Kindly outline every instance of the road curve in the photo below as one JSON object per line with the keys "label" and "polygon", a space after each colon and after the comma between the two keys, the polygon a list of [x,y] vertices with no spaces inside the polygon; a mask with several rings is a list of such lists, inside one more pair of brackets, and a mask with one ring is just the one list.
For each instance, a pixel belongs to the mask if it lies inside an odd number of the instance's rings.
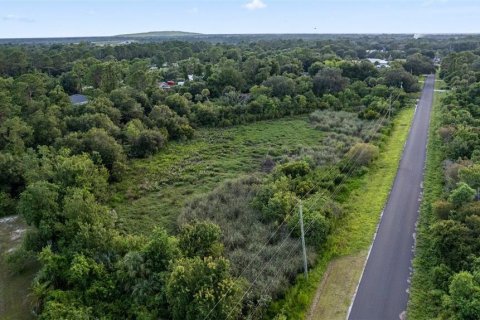
{"label": "road curve", "polygon": [[382,217],[358,288],[348,316],[348,320],[394,320],[403,319],[407,307],[409,282],[413,253],[415,225],[418,218],[425,160],[431,109],[433,103],[434,85],[435,81],[434,76],[430,75],[426,79],[423,91],[414,117],[409,135],[395,180]]}

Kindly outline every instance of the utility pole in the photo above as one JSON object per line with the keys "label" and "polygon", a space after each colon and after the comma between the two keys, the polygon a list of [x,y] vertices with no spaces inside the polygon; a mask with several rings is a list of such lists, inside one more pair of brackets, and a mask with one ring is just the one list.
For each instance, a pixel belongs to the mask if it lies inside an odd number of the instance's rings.
{"label": "utility pole", "polygon": [[390,120],[391,113],[392,109],[392,94],[390,94],[389,103],[388,116],[388,120]]}
{"label": "utility pole", "polygon": [[301,238],[303,253],[304,270],[305,276],[308,280],[308,273],[307,258],[305,240],[304,226],[303,219],[303,209],[301,200],[300,199],[299,208],[299,215],[301,231]]}

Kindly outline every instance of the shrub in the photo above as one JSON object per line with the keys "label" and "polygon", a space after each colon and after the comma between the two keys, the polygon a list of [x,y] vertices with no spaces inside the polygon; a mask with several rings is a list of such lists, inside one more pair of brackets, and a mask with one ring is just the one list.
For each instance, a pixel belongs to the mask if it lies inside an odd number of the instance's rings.
{"label": "shrub", "polygon": [[464,320],[473,319],[478,319],[480,316],[480,285],[478,277],[468,272],[461,272],[455,275],[454,274],[452,281],[449,286],[449,295],[444,298],[444,306],[447,311],[447,318],[452,319]]}
{"label": "shrub", "polygon": [[477,216],[480,217],[480,203],[479,201],[475,201],[465,205],[461,208],[457,210],[456,214],[456,218],[462,220],[460,221],[464,221],[467,217],[473,216]]}
{"label": "shrub", "polygon": [[460,270],[466,263],[466,259],[472,250],[471,246],[470,230],[462,223],[451,220],[444,220],[434,223],[430,229],[434,247],[437,251],[438,257],[442,261],[449,267],[456,271]]}
{"label": "shrub", "polygon": [[350,149],[346,157],[354,161],[354,163],[360,166],[365,166],[369,165],[372,161],[378,157],[379,153],[379,148],[371,144],[367,143],[357,143]]}
{"label": "shrub", "polygon": [[443,220],[447,220],[449,217],[450,213],[454,208],[454,206],[449,202],[441,200],[439,200],[434,203],[433,204],[433,212],[437,218]]}
{"label": "shrub", "polygon": [[465,183],[459,183],[456,189],[452,191],[452,192],[449,197],[449,201],[456,207],[460,207],[465,204],[473,200],[476,193],[472,188]]}
{"label": "shrub", "polygon": [[[305,230],[305,237],[307,243],[316,247],[319,247],[325,242],[330,230],[330,225],[325,216],[318,211],[312,211],[305,209],[303,213],[303,217]],[[293,230],[292,235],[296,237],[301,237],[301,230],[299,220],[299,216],[300,215],[296,214],[289,218],[288,223],[290,230]]]}
{"label": "shrub", "polygon": [[268,201],[266,205],[264,206],[262,211],[264,215],[264,219],[267,221],[274,221],[281,222],[286,217],[291,214],[298,203],[298,199],[296,195],[292,192],[288,191],[279,191],[274,194]]}
{"label": "shrub", "polygon": [[281,172],[287,176],[294,178],[307,175],[311,170],[310,165],[305,161],[293,161],[282,165],[278,167],[278,171]]}
{"label": "shrub", "polygon": [[167,282],[167,297],[172,313],[173,320],[186,320],[203,319],[207,317],[214,319],[225,319],[229,316],[233,316],[233,319],[237,318],[240,311],[241,304],[237,304],[240,297],[242,285],[240,281],[233,279],[230,273],[230,263],[225,258],[217,258],[207,257],[205,258],[196,257],[179,259],[173,267],[173,270]]}
{"label": "shrub", "polygon": [[165,145],[166,139],[164,135],[161,132],[152,130],[143,130],[139,135],[132,143],[131,148],[131,154],[137,157],[143,158],[156,153]]}
{"label": "shrub", "polygon": [[182,227],[179,237],[179,244],[180,248],[186,257],[192,257],[197,256],[202,257],[211,256],[218,257],[222,252],[223,248],[220,242],[221,236],[221,231],[219,226],[209,222],[197,222],[193,224],[187,224]]}

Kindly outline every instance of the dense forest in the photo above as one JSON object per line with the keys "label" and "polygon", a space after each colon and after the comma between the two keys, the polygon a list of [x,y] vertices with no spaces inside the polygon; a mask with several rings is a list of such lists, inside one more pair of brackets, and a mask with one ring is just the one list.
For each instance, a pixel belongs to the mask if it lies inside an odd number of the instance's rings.
{"label": "dense forest", "polygon": [[479,195],[480,185],[480,133],[478,129],[480,122],[480,56],[478,50],[449,54],[443,59],[440,75],[445,83],[446,92],[438,104],[438,117],[432,139],[438,149],[432,156],[436,162],[432,162],[432,169],[439,173],[438,178],[432,180],[431,189],[435,191],[425,206],[419,254],[416,265],[419,272],[415,284],[413,312],[418,319],[478,319],[480,315],[480,263],[480,249],[479,245],[480,225],[480,199]]}
{"label": "dense forest", "polygon": [[[342,207],[353,187],[347,182],[366,173],[392,128],[391,119],[402,109],[413,105],[421,87],[417,76],[435,71],[434,61],[452,51],[478,50],[478,43],[467,39],[428,39],[356,37],[312,41],[298,40],[261,40],[231,44],[191,41],[144,42],[123,45],[67,44],[4,44],[0,48],[0,216],[21,215],[29,227],[22,246],[8,256],[12,269],[38,268],[33,284],[33,312],[40,319],[191,319],[262,318],[274,316],[269,308],[272,301],[280,299],[302,269],[297,208],[301,200],[306,203],[304,214],[310,266],[314,264],[328,235],[335,232],[335,221],[342,216]],[[261,121],[307,115],[309,125],[324,135],[321,144],[315,148],[285,152],[280,149],[264,155],[258,173],[227,181],[178,209],[174,226],[158,223],[146,232],[131,232],[121,224],[123,212],[114,208],[111,191],[120,184],[136,159],[145,159],[163,153],[169,145],[193,142],[205,128],[229,128]],[[445,142],[446,171],[445,198],[435,203],[434,210],[439,220],[431,229],[439,259],[436,268],[437,294],[445,294],[445,315],[464,313],[467,320],[478,311],[478,297],[469,292],[478,292],[474,198],[479,187],[477,161],[479,157],[477,123],[478,56],[471,52],[450,54],[443,61],[442,76],[454,90],[444,101],[444,124],[439,132]],[[72,103],[71,96],[81,94],[85,103]],[[471,285],[467,292],[456,290],[460,283]],[[169,189],[169,184],[160,184],[158,190]],[[388,60],[388,65],[380,65],[378,59]],[[462,304],[468,297],[471,305]]]}

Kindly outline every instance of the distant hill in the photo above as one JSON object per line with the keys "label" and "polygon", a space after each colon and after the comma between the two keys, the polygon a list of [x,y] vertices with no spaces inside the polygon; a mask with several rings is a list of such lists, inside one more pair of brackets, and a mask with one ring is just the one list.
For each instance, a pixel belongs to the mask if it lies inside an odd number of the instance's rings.
{"label": "distant hill", "polygon": [[117,35],[114,37],[130,37],[128,38],[135,37],[141,38],[156,37],[176,37],[183,36],[200,35],[200,33],[196,33],[179,31],[154,31],[150,32],[139,33],[127,34]]}

